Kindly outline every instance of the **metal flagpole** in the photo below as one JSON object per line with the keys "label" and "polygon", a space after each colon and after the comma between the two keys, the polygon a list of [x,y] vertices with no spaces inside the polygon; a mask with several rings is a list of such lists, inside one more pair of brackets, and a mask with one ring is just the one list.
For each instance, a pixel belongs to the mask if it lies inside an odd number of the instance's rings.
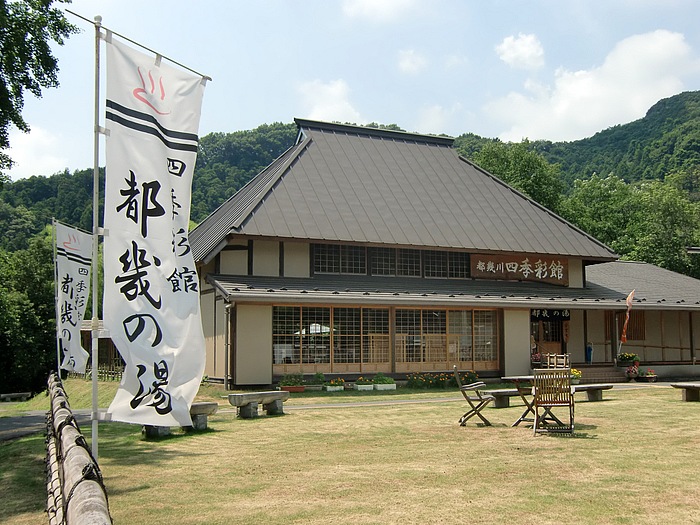
{"label": "metal flagpole", "polygon": [[56,331],[56,342],[57,364],[57,373],[60,380],[61,374],[60,369],[61,371],[62,358],[60,350],[60,339],[58,330],[60,325],[59,310],[59,305],[57,304],[58,292],[58,281],[59,279],[57,263],[57,250],[56,241],[57,237],[56,232],[56,222],[55,218],[52,218],[52,231],[53,251],[54,273],[54,293],[55,291],[54,300],[55,309]]}
{"label": "metal flagpole", "polygon": [[92,267],[92,324],[91,328],[92,340],[91,344],[92,362],[92,430],[91,437],[92,453],[96,463],[98,458],[98,361],[99,339],[98,292],[98,269],[97,265],[99,244],[99,161],[99,137],[100,133],[99,118],[100,42],[101,16],[94,17],[95,35],[95,94],[94,105],[93,186],[93,244]]}

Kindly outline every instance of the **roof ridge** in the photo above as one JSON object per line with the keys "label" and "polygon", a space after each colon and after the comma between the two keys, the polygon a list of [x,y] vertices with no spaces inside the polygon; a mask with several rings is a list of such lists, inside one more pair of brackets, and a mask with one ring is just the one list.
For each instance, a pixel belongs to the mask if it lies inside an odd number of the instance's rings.
{"label": "roof ridge", "polygon": [[452,147],[455,139],[453,137],[421,134],[410,132],[394,130],[375,128],[350,124],[344,124],[332,122],[326,122],[295,118],[294,120],[299,128],[315,129],[325,131],[348,133],[386,138],[390,138],[438,145]]}

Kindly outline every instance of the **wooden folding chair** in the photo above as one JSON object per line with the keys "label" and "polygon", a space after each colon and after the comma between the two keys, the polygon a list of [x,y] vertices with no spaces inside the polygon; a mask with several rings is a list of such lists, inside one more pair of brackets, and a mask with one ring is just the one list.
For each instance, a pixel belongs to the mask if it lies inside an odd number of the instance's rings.
{"label": "wooden folding chair", "polygon": [[484,382],[477,382],[466,385],[462,385],[458,370],[455,364],[454,369],[454,373],[457,384],[462,394],[471,408],[460,418],[459,422],[461,426],[465,426],[467,421],[475,415],[479,417],[486,426],[491,426],[491,424],[484,416],[481,412],[488,404],[495,400],[495,397],[489,394],[482,394],[479,389],[485,387]]}
{"label": "wooden folding chair", "polygon": [[[538,432],[555,432],[574,433],[574,389],[571,384],[570,368],[550,368],[548,369],[535,369],[533,383],[533,404],[535,413],[534,432],[535,436]],[[567,407],[569,412],[568,423],[562,423],[557,417],[553,415],[552,410],[560,407]]]}
{"label": "wooden folding chair", "polygon": [[569,354],[543,354],[541,368],[570,368],[570,361]]}

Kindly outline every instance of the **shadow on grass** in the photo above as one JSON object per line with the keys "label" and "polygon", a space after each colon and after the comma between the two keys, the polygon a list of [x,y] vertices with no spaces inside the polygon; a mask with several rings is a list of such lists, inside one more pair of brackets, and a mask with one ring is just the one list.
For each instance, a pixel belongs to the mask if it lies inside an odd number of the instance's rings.
{"label": "shadow on grass", "polygon": [[0,524],[12,516],[30,513],[42,512],[46,508],[45,447],[45,437],[42,433],[0,443],[0,502]]}

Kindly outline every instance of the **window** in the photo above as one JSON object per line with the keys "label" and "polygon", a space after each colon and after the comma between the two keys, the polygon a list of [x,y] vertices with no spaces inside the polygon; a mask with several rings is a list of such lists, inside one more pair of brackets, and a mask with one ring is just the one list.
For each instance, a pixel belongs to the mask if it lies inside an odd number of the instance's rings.
{"label": "window", "polygon": [[380,276],[424,277],[441,278],[470,278],[470,261],[468,253],[400,248],[380,247],[366,248],[362,246],[350,245],[313,244],[313,261],[314,273],[323,274],[367,275]]}
{"label": "window", "polygon": [[333,308],[333,349],[334,347],[333,360],[334,363],[361,363],[361,308]]}
{"label": "window", "polygon": [[413,249],[398,249],[397,252],[396,275],[402,276],[421,277],[421,251]]}
{"label": "window", "polygon": [[448,257],[446,252],[431,250],[427,250],[423,252],[423,256],[425,273],[425,277],[448,277],[448,272],[447,268],[448,264]]}
{"label": "window", "polygon": [[366,274],[367,272],[366,250],[363,246],[342,245],[340,251],[340,272],[346,274]]}
{"label": "window", "polygon": [[388,309],[378,309],[366,308],[362,310],[363,314],[363,363],[382,363],[389,362],[390,347],[389,330],[389,313]]}
{"label": "window", "polygon": [[340,273],[340,245],[318,244],[313,245],[314,261],[314,271],[317,273]]}
{"label": "window", "polygon": [[396,250],[392,248],[371,248],[369,251],[370,255],[371,275],[392,276],[396,274]]}

